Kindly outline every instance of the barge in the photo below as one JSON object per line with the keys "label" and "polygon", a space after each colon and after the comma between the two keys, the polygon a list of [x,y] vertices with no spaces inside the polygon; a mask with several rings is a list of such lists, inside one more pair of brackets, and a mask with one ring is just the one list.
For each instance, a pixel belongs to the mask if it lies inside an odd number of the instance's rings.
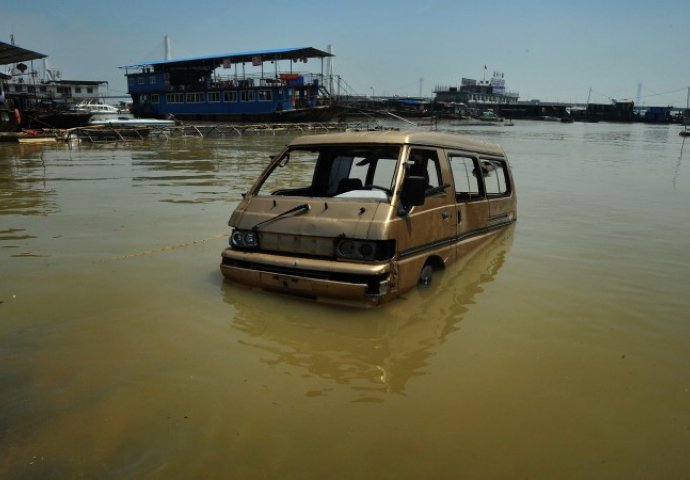
{"label": "barge", "polygon": [[[149,61],[119,67],[125,70],[129,93],[133,99],[132,112],[136,117],[153,118],[177,118],[181,120],[198,120],[252,122],[292,122],[326,121],[335,114],[324,70],[324,59],[332,57],[331,53],[310,47],[271,50],[250,51],[176,59]],[[320,60],[320,73],[307,73],[296,69],[308,63],[312,59]]]}

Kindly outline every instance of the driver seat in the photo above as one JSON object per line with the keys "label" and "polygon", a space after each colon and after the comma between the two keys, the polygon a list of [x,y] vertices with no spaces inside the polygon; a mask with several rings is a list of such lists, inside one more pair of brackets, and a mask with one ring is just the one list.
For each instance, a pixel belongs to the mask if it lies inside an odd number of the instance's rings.
{"label": "driver seat", "polygon": [[361,189],[363,185],[361,179],[357,178],[344,178],[339,181],[336,194],[339,194],[354,190]]}

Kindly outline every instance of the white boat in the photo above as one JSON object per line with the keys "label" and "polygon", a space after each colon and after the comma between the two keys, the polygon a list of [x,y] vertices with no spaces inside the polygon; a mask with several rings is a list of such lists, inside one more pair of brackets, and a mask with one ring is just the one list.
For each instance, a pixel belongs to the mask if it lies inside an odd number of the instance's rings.
{"label": "white boat", "polygon": [[[133,120],[134,118],[131,113],[120,109],[112,105],[106,104],[99,101],[87,101],[78,103],[74,108],[76,112],[84,113],[88,113],[92,115],[88,121],[88,126],[99,125],[105,125],[103,124],[121,126],[123,121]],[[136,124],[138,126],[142,125]]]}
{"label": "white boat", "polygon": [[82,102],[76,106],[76,110],[82,112],[88,112],[92,114],[87,126],[135,127],[168,127],[176,125],[176,121],[171,119],[162,120],[156,119],[135,118],[133,114],[126,110],[119,109],[112,105],[105,104],[100,102]]}
{"label": "white boat", "polygon": [[105,104],[100,102],[86,101],[85,102],[81,102],[74,107],[77,112],[85,112],[95,114],[115,114],[126,113],[112,105]]}
{"label": "white boat", "polygon": [[100,126],[123,127],[171,127],[177,124],[175,120],[152,119],[136,118],[129,116],[119,115],[121,116],[106,118],[100,118],[97,116],[91,119],[88,123],[89,126]]}

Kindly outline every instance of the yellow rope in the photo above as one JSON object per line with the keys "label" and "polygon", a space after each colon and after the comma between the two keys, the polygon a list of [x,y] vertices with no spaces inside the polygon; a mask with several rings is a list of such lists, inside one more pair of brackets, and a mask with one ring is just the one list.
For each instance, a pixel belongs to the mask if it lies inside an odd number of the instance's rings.
{"label": "yellow rope", "polygon": [[110,257],[103,260],[104,261],[122,260],[130,258],[138,257],[155,254],[168,252],[180,249],[205,243],[209,241],[225,237],[228,237],[228,234],[219,234],[208,238],[189,241],[189,242],[149,249],[145,251]]}

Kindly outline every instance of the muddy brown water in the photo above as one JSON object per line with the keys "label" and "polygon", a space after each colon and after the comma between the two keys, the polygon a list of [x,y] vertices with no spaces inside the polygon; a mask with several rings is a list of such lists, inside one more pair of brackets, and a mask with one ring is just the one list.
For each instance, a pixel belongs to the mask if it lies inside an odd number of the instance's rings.
{"label": "muddy brown water", "polygon": [[690,165],[677,126],[518,122],[514,127],[468,127],[461,131],[501,143],[511,160],[518,190],[518,224],[436,278],[430,288],[413,292],[383,308],[370,311],[328,307],[293,298],[243,289],[224,282],[217,266],[229,232],[226,222],[240,195],[291,134],[186,138],[113,145],[0,145],[0,479],[249,478],[314,479],[339,478],[560,478],[687,478],[690,465]]}

